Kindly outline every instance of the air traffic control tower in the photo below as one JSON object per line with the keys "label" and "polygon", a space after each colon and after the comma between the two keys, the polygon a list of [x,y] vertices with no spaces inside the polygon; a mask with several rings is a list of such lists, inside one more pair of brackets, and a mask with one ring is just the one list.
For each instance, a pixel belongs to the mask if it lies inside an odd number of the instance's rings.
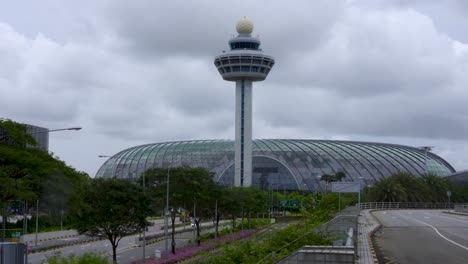
{"label": "air traffic control tower", "polygon": [[252,185],[252,82],[261,81],[265,79],[272,68],[275,62],[273,57],[265,55],[259,47],[261,43],[259,39],[251,36],[253,29],[253,23],[245,17],[236,24],[238,36],[233,38],[229,41],[230,51],[223,51],[223,53],[215,58],[214,63],[224,80],[236,82],[235,126],[235,171],[234,186],[248,187]]}

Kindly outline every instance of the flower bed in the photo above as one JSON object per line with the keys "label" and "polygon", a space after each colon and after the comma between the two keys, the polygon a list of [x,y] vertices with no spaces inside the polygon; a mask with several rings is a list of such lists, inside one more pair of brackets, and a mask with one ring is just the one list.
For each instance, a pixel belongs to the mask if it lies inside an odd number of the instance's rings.
{"label": "flower bed", "polygon": [[209,251],[228,243],[238,240],[246,238],[259,231],[259,229],[251,229],[253,230],[242,231],[234,233],[227,234],[222,236],[215,239],[211,239],[201,244],[200,246],[194,245],[187,246],[176,250],[176,254],[169,254],[169,259],[151,259],[144,262],[150,264],[165,264],[176,263],[185,259],[190,258],[196,255],[197,253]]}

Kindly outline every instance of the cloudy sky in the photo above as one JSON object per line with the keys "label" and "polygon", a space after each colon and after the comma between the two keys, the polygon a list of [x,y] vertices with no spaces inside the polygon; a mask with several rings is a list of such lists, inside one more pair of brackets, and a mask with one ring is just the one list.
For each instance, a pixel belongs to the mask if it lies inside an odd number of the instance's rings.
{"label": "cloudy sky", "polygon": [[131,146],[156,142],[195,139],[232,139],[234,135],[234,84],[223,81],[213,65],[213,58],[227,48],[227,42],[234,33],[236,21],[245,16],[255,22],[254,34],[261,38],[264,51],[276,58],[276,65],[265,82],[255,83],[253,104],[254,138],[294,138],[359,140],[402,144],[412,146],[433,145],[435,153],[449,161],[457,170],[468,169],[468,14],[468,0],[391,0],[255,1],[249,0],[229,1],[83,0],[79,1],[49,0],[2,1],[0,11],[0,117],[53,129],[80,125],[83,130],[50,133],[50,151],[72,166],[93,176],[104,161],[97,155],[111,155]]}

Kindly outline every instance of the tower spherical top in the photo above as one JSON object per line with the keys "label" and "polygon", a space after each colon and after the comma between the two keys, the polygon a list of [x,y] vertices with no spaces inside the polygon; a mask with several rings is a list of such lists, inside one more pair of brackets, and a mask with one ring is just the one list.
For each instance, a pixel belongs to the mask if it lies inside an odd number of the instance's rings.
{"label": "tower spherical top", "polygon": [[248,35],[252,33],[254,28],[253,24],[250,20],[245,17],[244,17],[237,22],[236,29],[239,34],[244,34]]}

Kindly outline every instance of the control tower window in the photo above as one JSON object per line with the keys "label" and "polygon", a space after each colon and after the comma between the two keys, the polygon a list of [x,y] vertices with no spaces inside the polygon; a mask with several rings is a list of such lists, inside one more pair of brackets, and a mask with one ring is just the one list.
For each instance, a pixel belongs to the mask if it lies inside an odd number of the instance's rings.
{"label": "control tower window", "polygon": [[231,43],[231,49],[258,49],[259,45],[258,43],[246,42],[233,42],[235,43]]}

